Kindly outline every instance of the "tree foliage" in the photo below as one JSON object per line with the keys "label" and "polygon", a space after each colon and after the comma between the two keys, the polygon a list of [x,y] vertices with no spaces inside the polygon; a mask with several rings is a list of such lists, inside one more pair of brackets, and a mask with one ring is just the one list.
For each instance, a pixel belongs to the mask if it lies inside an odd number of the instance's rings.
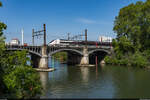
{"label": "tree foliage", "polygon": [[[7,27],[8,26],[1,22],[0,23],[0,97],[2,97],[4,93],[9,93],[11,99],[12,97],[17,98],[22,98],[26,97],[28,98],[36,96],[36,95],[41,93],[41,84],[39,79],[39,75],[31,66],[27,65],[27,61],[31,61],[30,60],[27,56],[27,51],[20,51],[10,52],[6,51],[5,47],[5,43],[4,41],[5,39],[3,35],[3,32]],[[0,6],[2,6],[2,4],[0,1]]]}
{"label": "tree foliage", "polygon": [[117,39],[119,42],[119,39],[123,37],[123,36],[127,38],[129,42],[130,41],[133,44],[135,49],[138,50],[145,50],[149,48],[150,48],[150,41],[149,43],[150,35],[150,1],[148,0],[145,2],[139,1],[135,4],[131,4],[121,9],[118,16],[116,17],[113,30],[117,33]]}
{"label": "tree foliage", "polygon": [[116,62],[120,64],[124,64],[122,62],[126,65],[125,61],[126,63],[127,61],[127,65],[144,67],[147,66],[148,66],[150,58],[150,54],[148,54],[150,50],[150,0],[148,0],[145,2],[139,1],[134,4],[134,3],[131,4],[121,9],[120,10],[119,14],[115,19],[114,23],[114,27],[113,29],[114,31],[117,35],[116,39],[114,39],[112,43],[114,48],[115,55],[114,58],[110,57],[106,57],[105,59],[108,64],[111,60],[111,63],[115,64]]}
{"label": "tree foliage", "polygon": [[29,98],[33,97],[37,94],[41,92],[41,87],[39,81],[40,83],[39,78],[41,77],[37,76],[37,73],[32,67],[28,66],[18,66],[13,70],[15,71],[11,71],[10,74],[4,76],[4,82],[5,82],[7,87],[9,91],[10,92],[12,92],[9,94],[13,94],[13,96],[15,95],[20,98]]}
{"label": "tree foliage", "polygon": [[[3,77],[3,82],[5,86],[6,92],[10,95],[16,98],[28,98],[33,97],[41,93],[41,88],[42,90],[41,84],[39,78],[40,78],[38,72],[37,74],[36,70],[31,67],[32,66],[27,65],[27,61],[31,61],[30,60],[27,56],[27,51],[17,51],[13,52],[10,52],[6,53],[6,52],[4,53],[5,57],[3,57],[3,62],[1,63],[2,65],[1,67],[3,71],[2,75]],[[9,98],[11,98],[10,96]]]}
{"label": "tree foliage", "polygon": [[53,56],[54,58],[59,60],[61,62],[66,62],[67,60],[67,53],[65,52],[57,52],[59,53],[55,53]]}

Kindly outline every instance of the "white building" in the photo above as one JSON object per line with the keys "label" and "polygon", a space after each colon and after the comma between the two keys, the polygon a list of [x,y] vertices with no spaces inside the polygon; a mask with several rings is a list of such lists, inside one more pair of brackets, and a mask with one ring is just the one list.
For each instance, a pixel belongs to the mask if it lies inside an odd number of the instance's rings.
{"label": "white building", "polygon": [[20,41],[16,38],[15,38],[10,41],[10,45],[19,45],[20,43]]}
{"label": "white building", "polygon": [[112,42],[112,38],[110,37],[103,36],[99,36],[99,41],[102,42]]}

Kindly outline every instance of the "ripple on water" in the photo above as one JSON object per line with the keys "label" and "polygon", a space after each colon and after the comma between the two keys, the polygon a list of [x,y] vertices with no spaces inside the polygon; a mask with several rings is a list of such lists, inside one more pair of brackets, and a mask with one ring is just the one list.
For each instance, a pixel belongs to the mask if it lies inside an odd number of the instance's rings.
{"label": "ripple on water", "polygon": [[47,91],[43,97],[48,98],[129,98],[137,98],[141,97],[150,98],[150,86],[149,88],[150,80],[150,72],[140,69],[135,69],[123,67],[113,66],[106,66],[103,68],[98,67],[97,71],[96,72],[96,68],[83,68],[75,66],[70,66],[64,65],[66,66],[59,64],[61,65],[56,65],[57,70],[53,72],[49,72],[47,88],[46,89]]}

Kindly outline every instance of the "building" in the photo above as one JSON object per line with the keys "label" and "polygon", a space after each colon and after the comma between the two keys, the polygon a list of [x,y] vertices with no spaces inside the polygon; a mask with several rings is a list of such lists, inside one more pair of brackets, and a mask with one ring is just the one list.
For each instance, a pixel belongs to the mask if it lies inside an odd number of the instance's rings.
{"label": "building", "polygon": [[110,37],[103,36],[99,36],[99,41],[102,42],[112,42],[112,38]]}
{"label": "building", "polygon": [[19,45],[20,43],[20,41],[16,38],[15,38],[10,41],[10,45]]}

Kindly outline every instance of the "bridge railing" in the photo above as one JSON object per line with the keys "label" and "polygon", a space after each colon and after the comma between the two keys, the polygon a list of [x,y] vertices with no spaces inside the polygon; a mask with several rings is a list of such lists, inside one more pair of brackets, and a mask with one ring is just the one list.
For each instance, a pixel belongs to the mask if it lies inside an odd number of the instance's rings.
{"label": "bridge railing", "polygon": [[28,50],[33,52],[37,52],[37,53],[41,54],[41,46],[31,46],[27,45],[29,46],[19,45],[5,45],[7,50]]}

